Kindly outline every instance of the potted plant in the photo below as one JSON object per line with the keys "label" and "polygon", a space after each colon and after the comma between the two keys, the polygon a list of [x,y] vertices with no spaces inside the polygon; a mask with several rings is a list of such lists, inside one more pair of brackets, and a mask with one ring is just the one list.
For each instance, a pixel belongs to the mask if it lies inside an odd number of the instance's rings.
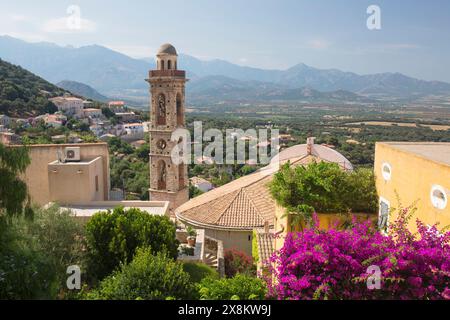
{"label": "potted plant", "polygon": [[190,227],[192,226],[187,226],[186,230],[188,235],[187,240],[189,246],[194,247],[196,243],[196,239],[197,233],[194,228]]}

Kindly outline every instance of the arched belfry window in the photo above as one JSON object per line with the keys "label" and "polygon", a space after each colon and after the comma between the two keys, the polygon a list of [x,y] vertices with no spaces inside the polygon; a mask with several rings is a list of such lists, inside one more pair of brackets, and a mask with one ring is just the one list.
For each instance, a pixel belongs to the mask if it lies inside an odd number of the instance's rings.
{"label": "arched belfry window", "polygon": [[158,190],[165,190],[167,186],[167,171],[166,164],[164,160],[159,160],[158,163],[157,170],[158,184],[157,182]]}
{"label": "arched belfry window", "polygon": [[168,60],[168,64],[167,69],[170,70],[172,66],[172,61],[170,60]]}
{"label": "arched belfry window", "polygon": [[182,99],[181,94],[178,93],[176,97],[176,106],[177,122],[177,126],[182,126],[183,124],[183,119],[184,117],[183,112]]}
{"label": "arched belfry window", "polygon": [[160,93],[157,99],[156,121],[156,124],[159,125],[166,125],[166,104],[165,95]]}
{"label": "arched belfry window", "polygon": [[161,66],[161,70],[164,70],[165,69],[165,65],[164,60],[161,60],[160,62]]}

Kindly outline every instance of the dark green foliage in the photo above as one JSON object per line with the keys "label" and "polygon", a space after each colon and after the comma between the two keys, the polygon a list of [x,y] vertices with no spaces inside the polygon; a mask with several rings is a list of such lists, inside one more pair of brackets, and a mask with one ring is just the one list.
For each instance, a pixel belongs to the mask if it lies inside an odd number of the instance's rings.
{"label": "dark green foliage", "polygon": [[19,178],[19,174],[23,173],[30,162],[29,154],[27,149],[23,147],[16,147],[8,148],[0,143],[0,218],[3,210],[9,215],[18,214],[22,212],[24,207],[24,203],[27,199],[27,188],[25,183]]}
{"label": "dark green foliage", "polygon": [[139,248],[133,260],[128,264],[122,264],[119,270],[115,271],[112,275],[104,279],[100,284],[99,289],[87,294],[85,298],[90,299],[125,300],[134,300],[138,299],[151,300],[180,299],[191,299],[195,297],[196,293],[194,285],[190,281],[190,275],[183,270],[183,265],[160,253],[152,256],[151,249],[147,248]]}
{"label": "dark green foliage", "polygon": [[108,140],[108,144],[111,155],[111,184],[113,188],[117,188],[124,189],[127,194],[127,199],[132,200],[148,200],[149,178],[150,174],[148,160],[149,162],[149,147],[148,142],[137,149],[135,149],[128,143],[121,140],[121,138],[113,137]]}
{"label": "dark green foliage", "polygon": [[70,265],[81,263],[81,236],[84,228],[67,212],[60,212],[59,207],[52,207],[48,209],[35,209],[32,219],[18,216],[10,218],[7,223],[4,219],[0,219],[0,299],[56,299],[61,290],[65,288],[66,268]]}
{"label": "dark green foliage", "polygon": [[124,141],[117,137],[111,137],[108,141],[108,147],[111,153],[115,153],[116,152],[122,154],[129,155],[133,153],[134,151],[133,147],[128,143]]}
{"label": "dark green foliage", "polygon": [[57,108],[48,98],[64,94],[66,91],[57,87],[41,78],[18,66],[13,65],[0,59],[0,114],[4,114],[21,117],[55,112]]}
{"label": "dark green foliage", "polygon": [[189,199],[194,198],[204,193],[203,191],[191,184],[189,184]]}
{"label": "dark green foliage", "polygon": [[138,209],[130,209],[126,211],[122,208],[117,208],[110,212],[100,212],[95,214],[86,225],[87,261],[89,275],[94,279],[102,279],[113,271],[122,263],[127,263],[131,261],[138,247],[150,247],[153,253],[166,252],[169,257],[176,258],[177,254],[178,242],[175,235],[175,225],[170,221],[168,217],[151,215]]}
{"label": "dark green foliage", "polygon": [[0,247],[0,299],[45,299],[54,298],[55,292],[56,276],[52,267],[51,258],[37,248],[37,244],[32,242],[26,235],[21,235],[10,225],[6,228],[1,226],[0,235],[1,242]]}
{"label": "dark green foliage", "polygon": [[373,172],[369,170],[361,169],[349,173],[342,170],[337,164],[333,163],[320,162],[310,164],[307,166],[300,166],[292,167],[288,164],[283,165],[279,172],[275,174],[274,178],[270,186],[271,192],[273,196],[279,204],[286,208],[290,214],[298,214],[308,221],[314,211],[320,213],[346,213],[350,211],[354,212],[373,213],[377,211],[377,196]]}
{"label": "dark green foliage", "polygon": [[33,220],[26,223],[27,231],[38,243],[43,253],[49,256],[51,260],[52,267],[55,271],[57,279],[62,287],[64,287],[67,275],[66,274],[67,267],[71,265],[80,265],[83,258],[82,249],[82,239],[84,235],[84,227],[80,221],[76,219],[70,211],[61,210],[58,206],[54,205],[46,209],[34,209]]}
{"label": "dark green foliage", "polygon": [[201,282],[204,278],[208,278],[217,279],[219,278],[217,271],[214,269],[205,264],[201,263],[190,262],[187,262],[183,263],[183,270],[189,274],[190,276],[190,280],[195,283],[197,283]]}
{"label": "dark green foliage", "polygon": [[267,285],[263,280],[250,276],[241,274],[237,274],[234,278],[226,278],[217,280],[209,278],[206,278],[202,280],[199,286],[199,290],[200,298],[206,300],[261,300],[265,298],[267,291]]}

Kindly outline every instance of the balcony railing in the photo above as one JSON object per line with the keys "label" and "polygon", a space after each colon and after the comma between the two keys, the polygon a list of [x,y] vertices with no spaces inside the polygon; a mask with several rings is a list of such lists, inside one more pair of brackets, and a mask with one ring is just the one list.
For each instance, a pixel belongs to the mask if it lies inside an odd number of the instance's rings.
{"label": "balcony railing", "polygon": [[184,70],[152,70],[149,72],[149,76],[150,78],[155,77],[178,77],[185,78],[186,73],[185,72]]}

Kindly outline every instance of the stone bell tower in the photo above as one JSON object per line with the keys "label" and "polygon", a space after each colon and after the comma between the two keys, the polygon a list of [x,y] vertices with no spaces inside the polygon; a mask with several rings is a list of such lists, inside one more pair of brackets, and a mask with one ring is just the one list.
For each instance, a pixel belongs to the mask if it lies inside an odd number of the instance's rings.
{"label": "stone bell tower", "polygon": [[185,84],[187,80],[184,71],[177,69],[177,53],[175,48],[169,44],[164,44],[160,48],[157,54],[157,69],[149,71],[149,79],[151,99],[150,118],[151,118],[150,127],[150,200],[155,201],[170,201],[170,216],[174,216],[174,209],[189,200],[187,169],[187,165],[183,164],[177,165],[172,162],[171,156],[171,152],[177,142],[170,142],[172,132],[181,127],[185,127]]}

